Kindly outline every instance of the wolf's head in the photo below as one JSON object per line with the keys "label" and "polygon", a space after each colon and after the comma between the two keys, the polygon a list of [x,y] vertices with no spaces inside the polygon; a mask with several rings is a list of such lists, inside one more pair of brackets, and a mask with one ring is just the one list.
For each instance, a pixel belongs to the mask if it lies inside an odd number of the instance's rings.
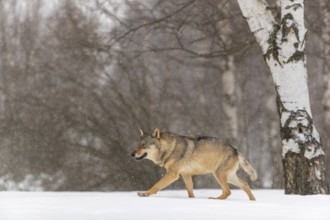
{"label": "wolf's head", "polygon": [[161,136],[159,128],[156,128],[152,134],[151,135],[145,134],[140,128],[141,136],[140,141],[138,145],[131,155],[134,159],[138,161],[143,159],[146,158],[154,161],[157,157],[159,153],[160,144],[160,140]]}

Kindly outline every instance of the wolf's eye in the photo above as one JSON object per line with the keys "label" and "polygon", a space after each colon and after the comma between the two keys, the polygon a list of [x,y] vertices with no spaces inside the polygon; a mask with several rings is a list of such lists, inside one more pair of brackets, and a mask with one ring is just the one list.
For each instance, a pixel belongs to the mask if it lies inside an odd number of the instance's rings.
{"label": "wolf's eye", "polygon": [[141,143],[141,147],[144,147],[146,145],[143,143]]}

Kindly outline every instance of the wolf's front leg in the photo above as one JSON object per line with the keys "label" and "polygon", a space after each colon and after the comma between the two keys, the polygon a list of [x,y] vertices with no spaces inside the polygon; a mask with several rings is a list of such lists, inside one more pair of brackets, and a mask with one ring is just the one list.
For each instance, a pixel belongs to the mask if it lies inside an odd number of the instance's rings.
{"label": "wolf's front leg", "polygon": [[181,174],[182,177],[188,193],[189,198],[194,198],[193,187],[193,183],[191,175],[183,175]]}
{"label": "wolf's front leg", "polygon": [[144,192],[138,192],[138,196],[143,197],[147,197],[153,194],[155,194],[160,190],[166,187],[175,181],[179,178],[179,174],[173,172],[169,172],[161,179],[151,188],[148,191]]}

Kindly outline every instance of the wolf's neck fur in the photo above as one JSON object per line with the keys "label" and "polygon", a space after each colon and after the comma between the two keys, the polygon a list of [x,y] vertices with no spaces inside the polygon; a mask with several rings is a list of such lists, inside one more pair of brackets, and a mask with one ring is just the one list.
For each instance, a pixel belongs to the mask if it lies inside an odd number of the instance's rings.
{"label": "wolf's neck fur", "polygon": [[168,133],[162,133],[161,136],[160,145],[161,145],[160,149],[162,149],[160,153],[160,154],[159,158],[157,162],[155,161],[156,164],[162,167],[165,167],[166,169],[166,165],[170,160],[171,155],[175,148],[176,141],[177,140],[171,137],[176,134]]}

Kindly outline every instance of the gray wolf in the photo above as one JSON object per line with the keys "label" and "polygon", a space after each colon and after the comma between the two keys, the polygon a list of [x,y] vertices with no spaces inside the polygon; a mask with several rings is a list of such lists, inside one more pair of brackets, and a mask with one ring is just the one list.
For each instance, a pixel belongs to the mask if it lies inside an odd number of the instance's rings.
{"label": "gray wolf", "polygon": [[257,179],[257,173],[249,163],[238,150],[229,145],[224,143],[221,139],[213,137],[203,136],[197,136],[193,137],[183,136],[168,132],[161,132],[157,127],[152,134],[146,134],[140,129],[141,134],[140,141],[138,145],[131,155],[136,160],[148,159],[160,166],[165,168],[167,172],[156,184],[147,191],[138,193],[139,196],[144,197],[152,195],[176,181],[181,176],[183,180],[190,198],[194,198],[192,176],[212,173],[222,189],[222,195],[211,199],[226,199],[231,193],[228,183],[232,184],[239,187],[245,191],[250,200],[256,200],[248,184],[239,178],[236,173],[240,165],[246,173],[249,174],[251,180],[254,181]]}

